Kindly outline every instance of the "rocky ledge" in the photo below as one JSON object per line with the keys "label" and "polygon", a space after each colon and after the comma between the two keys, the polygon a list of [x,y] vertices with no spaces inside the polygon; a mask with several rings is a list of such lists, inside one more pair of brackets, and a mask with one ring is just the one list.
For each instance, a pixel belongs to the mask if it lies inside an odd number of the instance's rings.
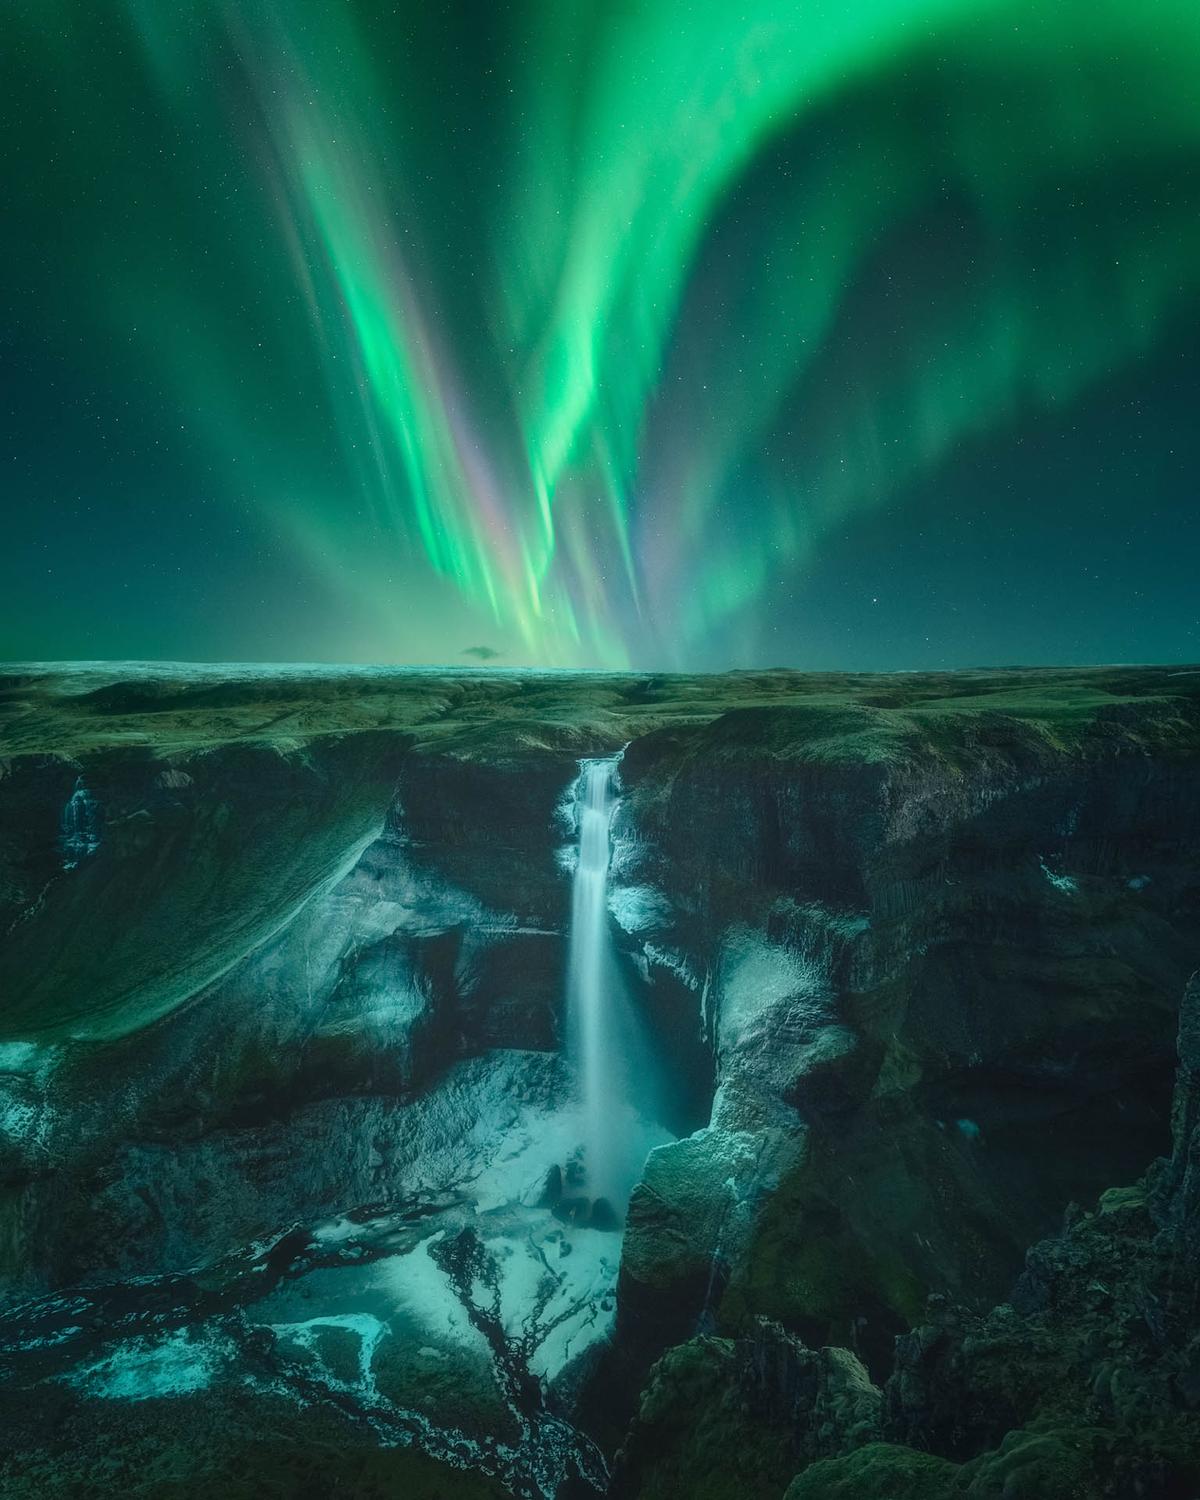
{"label": "rocky ledge", "polygon": [[1071,1204],[1061,1232],[1034,1245],[1008,1300],[982,1315],[935,1294],[915,1327],[897,1339],[893,1372],[878,1389],[854,1354],[843,1348],[812,1349],[765,1319],[739,1340],[700,1336],[672,1350],[653,1368],[632,1427],[617,1456],[612,1494],[658,1500],[684,1494],[706,1500],[735,1495],[815,1500],[947,1500],[953,1497],[1044,1497],[1048,1500],[1192,1496],[1200,1481],[1200,974],[1187,988],[1181,1013],[1171,1152],[1131,1186],[1108,1189],[1091,1212]]}

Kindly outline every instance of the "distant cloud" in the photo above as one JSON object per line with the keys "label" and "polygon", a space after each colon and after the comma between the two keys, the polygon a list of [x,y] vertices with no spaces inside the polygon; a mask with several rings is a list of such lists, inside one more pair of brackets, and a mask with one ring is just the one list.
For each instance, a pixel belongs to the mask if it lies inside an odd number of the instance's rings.
{"label": "distant cloud", "polygon": [[474,657],[481,661],[488,661],[493,660],[501,656],[501,652],[485,645],[476,645],[465,648],[461,654]]}

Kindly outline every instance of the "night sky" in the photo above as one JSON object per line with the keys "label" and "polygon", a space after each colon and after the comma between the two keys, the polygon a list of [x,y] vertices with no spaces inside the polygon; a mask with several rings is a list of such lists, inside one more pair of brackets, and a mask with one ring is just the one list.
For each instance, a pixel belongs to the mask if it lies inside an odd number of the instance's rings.
{"label": "night sky", "polygon": [[0,49],[0,515],[0,657],[210,659],[715,668],[758,665],[857,669],[1200,660],[1200,5],[1190,0],[410,0],[8,0]]}

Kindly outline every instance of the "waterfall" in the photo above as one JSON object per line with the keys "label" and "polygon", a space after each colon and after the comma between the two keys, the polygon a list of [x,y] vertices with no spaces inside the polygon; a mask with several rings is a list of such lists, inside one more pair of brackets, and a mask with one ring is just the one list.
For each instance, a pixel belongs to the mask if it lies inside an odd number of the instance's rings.
{"label": "waterfall", "polygon": [[74,790],[63,811],[61,822],[60,841],[64,870],[72,870],[83,860],[94,854],[100,846],[100,833],[99,812],[94,799],[84,784],[83,777],[78,777]]}
{"label": "waterfall", "polygon": [[655,1094],[655,1073],[617,964],[608,907],[613,817],[617,807],[617,769],[621,756],[583,761],[573,795],[578,844],[573,883],[568,973],[568,1047],[577,1075],[582,1111],[582,1146],[586,1193],[593,1203],[603,1199],[615,1214],[622,1214],[645,1157]]}

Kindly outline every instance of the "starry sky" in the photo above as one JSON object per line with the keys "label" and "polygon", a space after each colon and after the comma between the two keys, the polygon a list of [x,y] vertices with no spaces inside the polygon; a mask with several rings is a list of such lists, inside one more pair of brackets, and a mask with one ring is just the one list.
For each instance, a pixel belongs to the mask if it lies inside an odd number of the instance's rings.
{"label": "starry sky", "polygon": [[425,0],[8,0],[0,59],[0,516],[0,658],[162,658],[712,669],[736,666],[865,669],[1200,659],[1200,316],[1200,7],[1190,0]]}

